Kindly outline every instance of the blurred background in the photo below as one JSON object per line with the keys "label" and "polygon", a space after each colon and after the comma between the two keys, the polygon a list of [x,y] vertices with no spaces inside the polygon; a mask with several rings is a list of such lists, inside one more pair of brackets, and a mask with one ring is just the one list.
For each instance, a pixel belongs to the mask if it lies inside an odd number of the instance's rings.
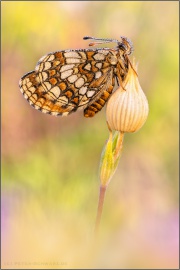
{"label": "blurred background", "polygon": [[[178,269],[178,212],[178,102],[179,46],[178,11],[179,3],[174,1],[145,2],[137,1],[106,2],[24,1],[4,2],[0,3],[2,8],[2,131],[2,188],[1,192],[2,234],[2,268],[9,269],[79,268],[160,269]],[[134,45],[133,55],[138,63],[138,70],[140,83],[149,101],[150,112],[146,123],[138,133],[125,135],[123,153],[117,170],[108,188],[100,227],[99,238],[94,241],[93,233],[98,199],[99,186],[98,171],[100,156],[108,135],[104,109],[91,119],[84,118],[82,110],[67,117],[56,117],[43,114],[30,106],[19,90],[18,81],[26,73],[34,69],[37,62],[42,56],[52,51],[68,49],[88,48],[88,43],[81,38],[88,35],[97,37],[120,39],[120,35],[129,37]]]}

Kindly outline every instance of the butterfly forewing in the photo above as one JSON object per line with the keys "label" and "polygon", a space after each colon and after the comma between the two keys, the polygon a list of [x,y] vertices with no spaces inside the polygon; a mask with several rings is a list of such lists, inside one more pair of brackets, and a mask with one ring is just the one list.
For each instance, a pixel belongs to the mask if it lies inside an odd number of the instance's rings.
{"label": "butterfly forewing", "polygon": [[[70,50],[51,53],[41,58],[37,64],[35,70],[22,77],[20,84],[21,91],[30,104],[42,112],[57,115],[66,115],[80,108],[85,108],[89,106],[99,99],[103,92],[107,92],[109,88],[113,83],[113,72],[112,67],[108,61],[106,60],[109,54],[109,51],[104,49],[98,49],[94,50]],[[105,103],[100,99],[100,103],[95,105],[94,113],[101,109]],[[94,115],[88,115],[86,110],[86,117]],[[106,99],[107,95],[103,98]]]}

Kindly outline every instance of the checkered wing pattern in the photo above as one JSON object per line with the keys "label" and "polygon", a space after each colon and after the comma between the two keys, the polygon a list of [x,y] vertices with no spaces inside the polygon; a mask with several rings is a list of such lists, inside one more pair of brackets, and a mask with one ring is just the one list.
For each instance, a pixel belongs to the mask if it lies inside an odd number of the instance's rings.
{"label": "checkered wing pattern", "polygon": [[44,113],[47,113],[53,115],[67,115],[83,107],[85,117],[92,117],[96,113],[102,109],[113,90],[114,84],[114,80],[113,67],[108,60],[112,55],[108,49],[100,49],[92,50],[86,49],[88,50],[67,50],[50,53],[40,59],[36,66],[35,71],[30,72],[22,77],[19,83],[21,92],[22,92],[25,98],[34,108]]}

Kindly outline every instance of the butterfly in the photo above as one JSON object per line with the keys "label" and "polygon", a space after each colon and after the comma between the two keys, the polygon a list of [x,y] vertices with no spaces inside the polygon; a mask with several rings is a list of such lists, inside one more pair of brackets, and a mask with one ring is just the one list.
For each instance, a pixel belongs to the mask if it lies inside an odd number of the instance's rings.
{"label": "butterfly", "polygon": [[132,41],[125,37],[121,37],[121,41],[113,39],[102,39],[90,37],[84,37],[83,40],[93,40],[88,46],[93,46],[99,44],[115,42],[118,45],[114,48],[79,49],[75,50],[63,50],[49,53],[41,58],[38,62],[34,70],[26,74],[20,79],[19,84],[20,90],[29,104],[41,112],[57,116],[60,115],[65,116],[80,109],[84,109],[84,117],[92,117],[103,108],[113,91],[116,81],[118,85],[121,85],[127,75],[130,63],[128,55],[130,55],[133,49]]}

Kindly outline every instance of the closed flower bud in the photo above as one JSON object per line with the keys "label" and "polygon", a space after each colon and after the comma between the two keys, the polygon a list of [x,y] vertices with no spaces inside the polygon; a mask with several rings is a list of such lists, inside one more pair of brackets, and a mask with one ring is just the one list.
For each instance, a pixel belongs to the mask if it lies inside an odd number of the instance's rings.
{"label": "closed flower bud", "polygon": [[136,132],[142,127],[146,120],[149,112],[148,102],[144,93],[139,83],[138,77],[136,72],[130,63],[128,73],[125,80],[122,84],[111,96],[107,104],[106,112],[106,116],[108,124],[111,130],[117,130],[121,132]]}

